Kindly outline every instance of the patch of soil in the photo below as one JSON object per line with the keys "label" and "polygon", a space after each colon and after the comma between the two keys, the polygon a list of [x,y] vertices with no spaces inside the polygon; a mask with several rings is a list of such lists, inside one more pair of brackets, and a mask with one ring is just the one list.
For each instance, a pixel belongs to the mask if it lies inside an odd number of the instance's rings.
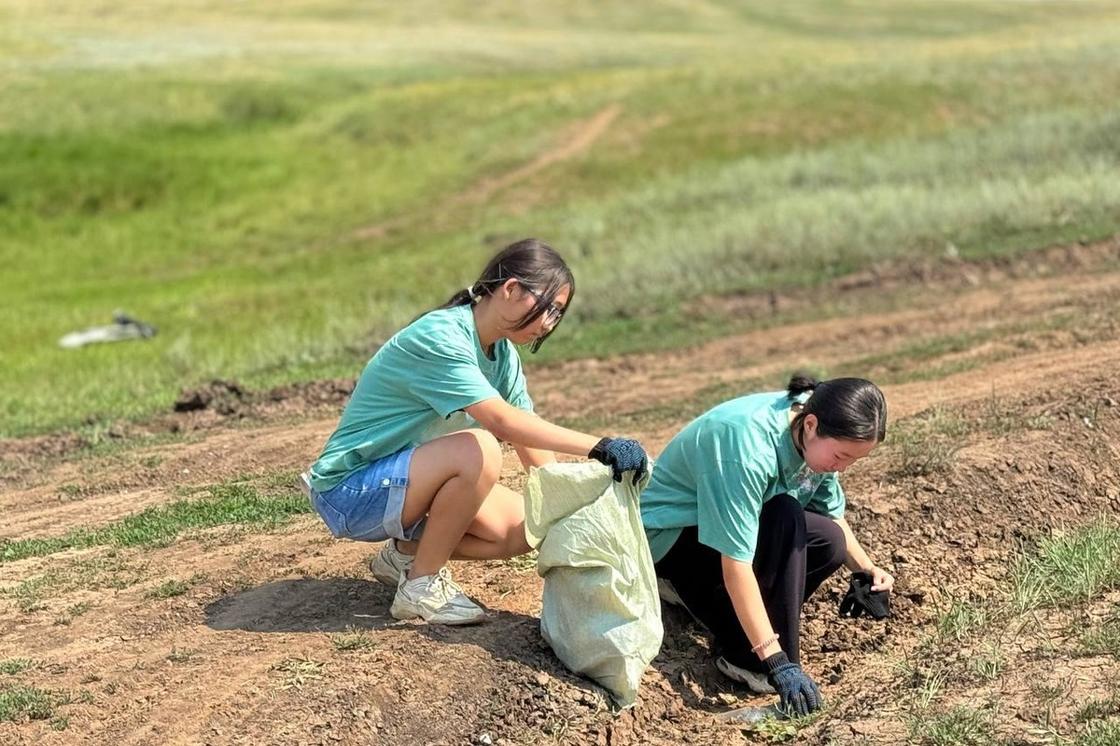
{"label": "patch of soil", "polygon": [[[392,591],[372,580],[364,563],[376,547],[332,540],[316,518],[302,517],[269,534],[217,528],[147,551],[97,548],[0,564],[0,659],[31,658],[39,665],[6,681],[70,694],[65,730],[53,730],[47,721],[0,722],[0,742],[18,744],[371,744],[607,744],[752,743],[760,736],[716,721],[714,715],[732,707],[769,703],[723,678],[712,663],[706,634],[676,609],[665,608],[666,641],[644,680],[638,706],[616,715],[599,689],[562,668],[538,633],[542,581],[521,561],[454,564],[457,580],[494,614],[489,624],[459,630],[398,623],[387,614]],[[1008,348],[1009,357],[931,380],[886,387],[893,427],[934,407],[950,407],[969,427],[945,468],[926,475],[900,475],[897,444],[889,442],[846,474],[850,522],[871,554],[894,569],[898,582],[890,621],[840,620],[835,609],[847,582],[845,572],[832,579],[807,603],[802,641],[805,665],[830,698],[830,712],[798,735],[804,743],[906,743],[909,737],[894,695],[901,685],[896,663],[914,652],[950,596],[987,595],[1007,585],[1006,561],[1019,546],[1054,527],[1120,511],[1120,388],[1111,373],[1120,365],[1120,335],[1102,320],[1097,335]],[[679,354],[569,363],[534,376],[534,393],[545,416],[641,411],[651,401],[686,401],[707,387],[789,366],[791,337],[806,358],[842,364],[944,329],[1049,317],[1113,299],[1120,286],[1116,273],[1074,273],[916,298],[914,307],[866,318],[809,322],[713,342]],[[5,536],[49,536],[103,523],[235,477],[269,479],[307,465],[334,426],[348,382],[293,387],[272,399],[222,383],[197,396],[207,408],[168,416],[167,422],[199,417],[194,442],[167,443],[49,465],[34,484],[23,481],[0,494]],[[1046,671],[1071,673],[1068,702],[1085,701],[1117,666],[1097,659],[1025,664],[1000,680],[1005,690],[1023,692]],[[655,453],[690,415],[677,415],[637,433]],[[291,402],[283,417],[326,410],[321,419],[268,424],[269,410]],[[1030,726],[1010,710],[1001,727],[1030,741]],[[369,644],[344,650],[339,635],[363,633]],[[518,484],[517,461],[509,453],[502,480]],[[185,592],[165,598],[157,590],[173,578]],[[221,400],[241,413],[218,414]],[[38,604],[25,603],[38,586]]]}

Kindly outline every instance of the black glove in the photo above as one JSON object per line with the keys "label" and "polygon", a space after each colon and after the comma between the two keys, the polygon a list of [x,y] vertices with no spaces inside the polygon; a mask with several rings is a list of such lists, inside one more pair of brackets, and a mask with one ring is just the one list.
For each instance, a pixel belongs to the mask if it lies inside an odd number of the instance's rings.
{"label": "black glove", "polygon": [[790,661],[785,652],[778,652],[765,659],[764,662],[768,669],[770,682],[780,696],[780,705],[783,711],[791,716],[803,717],[823,707],[823,698],[818,687],[799,665]]}
{"label": "black glove", "polygon": [[645,476],[648,470],[648,458],[642,447],[636,440],[619,438],[602,438],[587,456],[610,467],[615,481],[621,482],[623,473],[633,471],[633,484],[637,485]]}
{"label": "black glove", "polygon": [[873,578],[870,573],[859,571],[853,573],[850,582],[850,586],[839,606],[839,615],[857,618],[865,612],[875,619],[880,620],[890,615],[889,591],[872,591]]}

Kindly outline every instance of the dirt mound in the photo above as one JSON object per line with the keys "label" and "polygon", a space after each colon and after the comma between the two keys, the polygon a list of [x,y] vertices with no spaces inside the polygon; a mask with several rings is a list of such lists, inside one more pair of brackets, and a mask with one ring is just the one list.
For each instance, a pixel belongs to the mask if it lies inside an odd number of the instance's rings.
{"label": "dirt mound", "polygon": [[327,406],[336,407],[345,402],[354,389],[354,379],[328,379],[280,386],[261,393],[250,391],[236,381],[214,380],[198,388],[184,389],[173,405],[173,411],[180,413],[188,412],[209,411],[228,417],[244,418],[251,416],[262,417],[276,413],[281,408],[297,412],[303,412]]}

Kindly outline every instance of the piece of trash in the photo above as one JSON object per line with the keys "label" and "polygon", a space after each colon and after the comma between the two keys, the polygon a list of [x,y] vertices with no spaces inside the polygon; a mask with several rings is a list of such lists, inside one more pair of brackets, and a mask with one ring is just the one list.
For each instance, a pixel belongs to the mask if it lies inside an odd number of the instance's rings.
{"label": "piece of trash", "polygon": [[771,719],[784,720],[788,718],[778,705],[772,704],[764,707],[746,706],[722,713],[716,716],[717,721],[728,723],[756,723]]}
{"label": "piece of trash", "polygon": [[104,326],[94,327],[69,333],[60,338],[58,343],[61,348],[71,349],[80,347],[90,344],[125,341],[135,339],[146,339],[157,335],[157,327],[135,319],[120,311],[113,311],[113,324]]}

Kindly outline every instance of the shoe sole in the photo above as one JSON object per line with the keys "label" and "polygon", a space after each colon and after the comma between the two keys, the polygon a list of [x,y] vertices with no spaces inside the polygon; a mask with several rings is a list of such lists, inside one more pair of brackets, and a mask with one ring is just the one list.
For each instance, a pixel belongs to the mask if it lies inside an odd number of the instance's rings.
{"label": "shoe sole", "polygon": [[395,604],[390,609],[391,616],[400,621],[407,621],[419,619],[428,624],[437,624],[447,626],[468,626],[482,623],[487,621],[487,616],[483,614],[476,618],[471,619],[447,621],[426,619],[419,613],[409,612],[405,613],[398,610]]}

